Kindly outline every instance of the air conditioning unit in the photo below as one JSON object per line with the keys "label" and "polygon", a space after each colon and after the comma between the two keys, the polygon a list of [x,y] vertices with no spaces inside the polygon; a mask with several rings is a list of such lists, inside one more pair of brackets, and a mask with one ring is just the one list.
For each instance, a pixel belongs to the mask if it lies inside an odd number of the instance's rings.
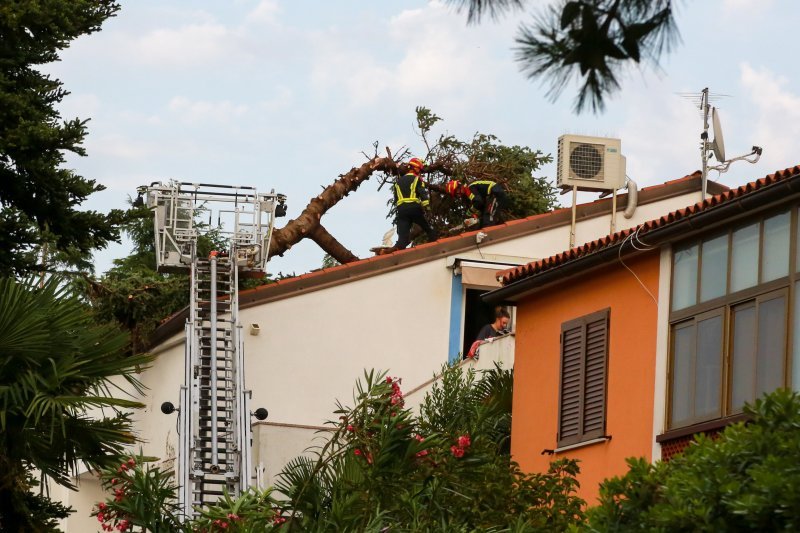
{"label": "air conditioning unit", "polygon": [[626,159],[621,153],[621,143],[619,139],[572,135],[563,135],[559,137],[558,148],[557,186],[565,189],[577,186],[580,191],[613,191],[621,188],[625,185],[626,165]]}

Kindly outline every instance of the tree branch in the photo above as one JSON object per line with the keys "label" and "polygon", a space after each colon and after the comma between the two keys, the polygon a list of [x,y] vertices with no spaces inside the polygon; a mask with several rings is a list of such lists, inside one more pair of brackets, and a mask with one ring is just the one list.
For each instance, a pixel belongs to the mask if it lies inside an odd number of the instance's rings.
{"label": "tree branch", "polygon": [[343,245],[320,224],[317,224],[315,228],[307,235],[318,245],[328,254],[341,264],[344,264],[360,260],[359,258]]}

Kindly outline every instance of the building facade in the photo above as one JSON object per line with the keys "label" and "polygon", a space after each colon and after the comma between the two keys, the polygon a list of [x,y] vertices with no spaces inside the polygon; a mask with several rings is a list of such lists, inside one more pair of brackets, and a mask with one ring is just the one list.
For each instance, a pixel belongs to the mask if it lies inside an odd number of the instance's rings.
{"label": "building facade", "polygon": [[512,453],[524,469],[541,471],[554,456],[581,459],[581,494],[591,502],[597,495],[600,480],[626,472],[625,457],[636,456],[652,460],[667,459],[683,450],[697,433],[714,434],[743,417],[743,404],[782,387],[800,388],[800,276],[798,209],[800,205],[800,167],[792,167],[652,220],[551,257],[503,272],[504,287],[484,296],[489,302],[517,304],[517,335]]}
{"label": "building facade", "polygon": [[[240,318],[244,331],[245,383],[252,392],[251,406],[268,408],[269,419],[254,423],[253,463],[258,466],[262,483],[271,485],[284,464],[324,438],[325,422],[331,418],[337,400],[350,404],[354,383],[368,369],[383,370],[403,379],[403,391],[421,390],[445,364],[459,361],[481,327],[490,321],[492,306],[479,299],[482,294],[499,286],[496,272],[554,254],[569,244],[572,211],[566,208],[484,229],[480,241],[475,231],[400,251],[302,275],[240,293]],[[135,426],[145,454],[175,462],[177,442],[175,415],[163,415],[159,409],[163,401],[176,403],[184,374],[184,314],[169,318],[156,332],[153,352],[158,356],[153,366],[139,376],[146,387],[145,408],[135,414]],[[618,196],[616,227],[631,227],[700,199],[700,178],[697,173],[639,191],[638,206],[630,220],[621,216],[627,205],[627,195]],[[607,198],[576,207],[576,242],[588,242],[609,233],[612,201]],[[68,494],[69,501],[79,512],[64,525],[68,531],[91,531],[85,518],[96,499],[96,480],[86,473],[80,477],[81,491]],[[410,403],[422,398],[422,393],[411,394]]]}

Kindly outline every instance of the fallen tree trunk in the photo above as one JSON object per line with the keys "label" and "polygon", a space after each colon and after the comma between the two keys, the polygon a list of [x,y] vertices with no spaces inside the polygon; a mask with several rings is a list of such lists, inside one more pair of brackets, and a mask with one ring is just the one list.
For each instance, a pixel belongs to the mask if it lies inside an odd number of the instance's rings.
{"label": "fallen tree trunk", "polygon": [[[398,164],[390,157],[376,157],[359,166],[355,167],[338,178],[335,182],[324,189],[319,195],[312,199],[298,217],[288,222],[284,227],[274,230],[268,253],[268,257],[281,256],[293,246],[305,238],[310,238],[337,261],[342,264],[360,260],[357,256],[340,243],[320,225],[320,219],[327,211],[365,182],[376,172],[395,174],[406,172],[408,168],[405,163]],[[424,173],[437,172],[449,175],[449,170],[444,163],[436,162],[425,167]],[[444,193],[438,185],[433,189]]]}
{"label": "fallen tree trunk", "polygon": [[320,224],[318,224],[308,235],[319,247],[341,264],[357,261],[360,259],[343,245]]}

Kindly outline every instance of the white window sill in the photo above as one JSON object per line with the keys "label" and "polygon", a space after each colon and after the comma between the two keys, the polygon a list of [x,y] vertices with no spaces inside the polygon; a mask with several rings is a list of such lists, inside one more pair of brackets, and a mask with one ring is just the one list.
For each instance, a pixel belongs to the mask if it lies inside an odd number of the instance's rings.
{"label": "white window sill", "polygon": [[576,449],[596,444],[605,442],[612,439],[609,435],[593,439],[558,448],[553,450],[554,454],[557,454]]}

